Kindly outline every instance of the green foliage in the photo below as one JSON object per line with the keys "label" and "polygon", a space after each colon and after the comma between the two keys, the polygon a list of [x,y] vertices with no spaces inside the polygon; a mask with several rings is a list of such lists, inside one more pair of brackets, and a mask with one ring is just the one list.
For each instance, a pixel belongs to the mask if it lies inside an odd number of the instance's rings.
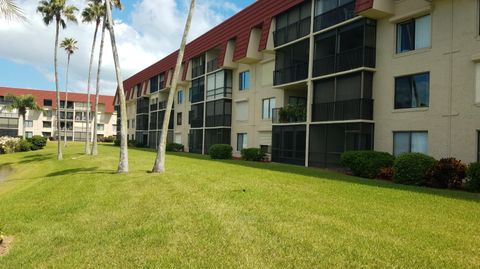
{"label": "green foliage", "polygon": [[113,141],[114,145],[115,146],[119,147],[121,143],[120,139],[116,138],[118,139],[116,139]]}
{"label": "green foliage", "polygon": [[21,151],[20,150],[20,138],[4,137],[0,137],[0,154],[9,154],[17,152]]}
{"label": "green foliage", "polygon": [[41,111],[41,108],[37,105],[35,97],[31,95],[20,95],[16,96],[16,95],[7,94],[6,99],[6,100],[11,103],[7,106],[8,111],[9,110],[17,109],[19,114],[21,115],[25,115],[27,110],[40,111]]}
{"label": "green foliage", "polygon": [[184,145],[176,143],[169,143],[168,145],[167,143],[166,150],[168,152],[183,152],[184,150]]}
{"label": "green foliage", "polygon": [[465,179],[466,175],[467,166],[460,161],[453,158],[444,158],[436,162],[430,172],[430,180],[429,184],[433,187],[440,188],[446,188],[461,189],[463,185],[463,179]]}
{"label": "green foliage", "polygon": [[393,180],[394,174],[394,172],[393,167],[383,167],[385,168],[381,168],[379,173],[378,176],[379,179],[389,180]]}
{"label": "green foliage", "polygon": [[396,183],[412,185],[426,185],[428,178],[428,174],[436,163],[435,159],[431,157],[421,153],[404,153],[397,157],[394,163],[394,180]]}
{"label": "green foliage", "polygon": [[106,137],[102,137],[98,139],[98,142],[109,143],[113,143],[115,141],[115,137],[113,136],[108,136]]}
{"label": "green foliage", "polygon": [[466,186],[467,190],[475,192],[480,192],[480,163],[476,162],[478,163],[473,163],[468,167],[467,174],[467,179]]}
{"label": "green foliage", "polygon": [[279,110],[279,120],[281,123],[296,122],[301,122],[305,121],[306,117],[306,107],[304,106],[295,106],[289,105]]}
{"label": "green foliage", "polygon": [[260,161],[264,158],[265,154],[261,149],[257,148],[245,148],[247,149],[242,149],[241,152],[242,159],[248,161]]}
{"label": "green foliage", "polygon": [[23,139],[19,142],[19,151],[23,152],[27,152],[32,150],[33,145],[30,141]]}
{"label": "green foliage", "polygon": [[349,168],[355,176],[367,178],[374,178],[378,177],[380,173],[382,168],[390,167],[394,164],[395,157],[388,153],[383,152],[369,151],[350,151],[342,154],[341,159],[341,164],[345,167]]}
{"label": "green foliage", "polygon": [[42,136],[40,136],[36,135],[31,138],[27,139],[32,145],[31,149],[34,150],[38,150],[42,149],[46,146],[47,142],[48,139]]}
{"label": "green foliage", "polygon": [[229,145],[225,144],[215,144],[217,145],[212,145],[209,150],[209,154],[212,160],[213,159],[231,159],[232,157],[233,148]]}

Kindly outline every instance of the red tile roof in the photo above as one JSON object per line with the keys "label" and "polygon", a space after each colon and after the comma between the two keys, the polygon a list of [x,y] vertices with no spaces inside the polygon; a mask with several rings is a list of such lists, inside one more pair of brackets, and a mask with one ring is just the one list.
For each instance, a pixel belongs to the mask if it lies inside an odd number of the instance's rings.
{"label": "red tile roof", "polygon": [[[7,87],[0,87],[0,96],[6,96],[7,94],[18,95],[30,95],[35,96],[37,104],[41,107],[43,107],[43,100],[47,99],[52,100],[52,108],[56,109],[56,92],[54,91],[43,90],[29,89],[11,88]],[[114,113],[114,96],[109,96],[101,95],[99,98],[99,104],[104,104],[106,113]],[[68,101],[81,102],[87,102],[87,94],[75,93],[68,92]],[[95,99],[95,95],[93,94],[91,95],[92,109],[93,109]],[[65,93],[61,91],[60,95],[60,99],[63,100],[65,99]]]}
{"label": "red tile roof", "polygon": [[[219,63],[223,63],[226,47],[229,40],[235,40],[236,44],[234,53],[233,60],[238,60],[246,56],[251,32],[252,28],[261,28],[262,34],[259,47],[259,51],[264,50],[266,47],[272,18],[298,4],[304,2],[304,0],[259,0],[198,38],[187,44],[185,54],[183,59],[185,67],[183,74],[183,79],[186,76],[187,64],[189,60],[211,49],[220,48]],[[178,52],[177,51],[124,81],[124,86],[126,94],[128,100],[129,93],[135,85],[148,80],[154,76],[175,68]]]}

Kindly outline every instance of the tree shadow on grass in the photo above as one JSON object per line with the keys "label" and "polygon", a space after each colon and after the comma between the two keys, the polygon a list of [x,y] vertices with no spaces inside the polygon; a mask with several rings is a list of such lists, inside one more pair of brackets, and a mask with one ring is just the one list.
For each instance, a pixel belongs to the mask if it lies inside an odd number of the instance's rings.
{"label": "tree shadow on grass", "polygon": [[26,164],[34,162],[39,162],[47,160],[52,159],[53,155],[53,154],[49,153],[51,154],[39,154],[27,155],[22,158],[23,159],[19,161],[18,164]]}
{"label": "tree shadow on grass", "polygon": [[[472,201],[480,203],[480,194],[460,191],[440,189],[436,189],[424,187],[412,186],[398,184],[388,181],[381,180],[367,179],[346,175],[341,173],[319,168],[307,167],[292,165],[288,164],[270,163],[251,162],[238,160],[215,160],[215,162],[231,165],[241,166],[252,169],[258,169],[289,174],[299,175],[324,180],[333,180],[374,187],[419,193],[444,197],[454,199]],[[170,153],[169,155],[185,158],[194,159],[204,161],[214,161],[204,155],[185,153]]]}
{"label": "tree shadow on grass", "polygon": [[88,174],[115,174],[114,172],[105,170],[98,170],[98,167],[92,167],[88,168],[78,168],[62,170],[50,173],[45,176],[48,177],[53,177],[69,175]]}

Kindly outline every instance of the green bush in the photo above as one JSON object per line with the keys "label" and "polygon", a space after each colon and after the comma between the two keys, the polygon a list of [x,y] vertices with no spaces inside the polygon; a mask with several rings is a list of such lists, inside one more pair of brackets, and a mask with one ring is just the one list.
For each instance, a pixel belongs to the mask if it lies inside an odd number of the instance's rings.
{"label": "green bush", "polygon": [[396,183],[414,185],[425,185],[427,182],[429,173],[437,161],[431,157],[421,153],[404,153],[397,157],[394,163],[394,180]]}
{"label": "green bush", "polygon": [[467,179],[466,186],[467,190],[475,192],[480,192],[480,163],[476,162],[478,163],[473,163],[468,167],[467,172]]}
{"label": "green bush", "polygon": [[23,139],[19,142],[19,150],[22,152],[27,152],[32,150],[33,145],[30,141]]}
{"label": "green bush", "polygon": [[233,150],[231,146],[226,144],[215,144],[217,145],[212,145],[209,150],[209,154],[212,160],[213,159],[231,159]]}
{"label": "green bush", "polygon": [[341,162],[342,166],[350,169],[355,176],[367,178],[377,178],[381,172],[382,168],[392,167],[395,157],[390,154],[385,152],[367,151],[350,151],[342,154],[341,157]]}
{"label": "green bush", "polygon": [[260,161],[264,158],[265,154],[261,149],[257,148],[247,148],[241,150],[241,156],[243,160],[250,161]]}
{"label": "green bush", "polygon": [[429,175],[430,179],[429,185],[433,187],[440,188],[446,188],[461,189],[463,185],[463,180],[465,179],[466,175],[467,166],[460,161],[453,158],[444,158],[436,162]]}
{"label": "green bush", "polygon": [[114,145],[115,146],[120,146],[121,143],[120,139],[116,139],[113,141]]}
{"label": "green bush", "polygon": [[176,143],[168,143],[166,147],[166,151],[171,152],[183,152],[184,150],[184,145]]}
{"label": "green bush", "polygon": [[99,142],[110,143],[114,142],[115,141],[115,137],[113,136],[109,136],[107,137],[103,137],[98,139]]}
{"label": "green bush", "polygon": [[31,149],[34,150],[38,150],[42,149],[46,146],[47,142],[47,138],[46,138],[42,136],[36,135],[31,138],[27,139],[32,145]]}

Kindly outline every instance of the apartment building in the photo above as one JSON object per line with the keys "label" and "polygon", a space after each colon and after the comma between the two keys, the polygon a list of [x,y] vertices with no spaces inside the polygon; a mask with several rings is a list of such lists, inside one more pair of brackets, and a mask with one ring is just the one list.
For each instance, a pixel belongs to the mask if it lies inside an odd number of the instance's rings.
{"label": "apartment building", "polygon": [[[25,126],[25,137],[31,137],[35,135],[40,135],[46,137],[57,137],[56,92],[52,91],[0,87],[0,136],[21,136],[23,132],[23,126]],[[87,94],[68,93],[67,106],[65,111],[65,93],[61,93],[60,98],[61,111],[60,112],[61,138],[64,139],[64,132],[66,127],[66,135],[68,141],[85,141],[86,137],[87,109]],[[117,119],[116,112],[114,108],[114,96],[100,96],[99,101],[99,112],[97,113],[98,131],[98,137],[102,137],[115,136],[117,129]],[[14,95],[33,95],[38,105],[43,111],[27,111],[25,122],[23,123],[16,110],[12,111],[7,110],[8,103],[5,97],[9,94]],[[95,96],[94,94],[91,98],[93,112]],[[93,113],[90,116],[91,121],[90,126],[92,126],[94,117]]]}
{"label": "apartment building", "polygon": [[[187,45],[180,82],[169,127],[169,142],[183,143],[189,152],[206,154],[212,144],[222,143],[231,144],[236,155],[245,147],[260,147],[271,153],[272,161],[311,166],[334,166],[339,164],[341,153],[352,150],[375,150],[389,152],[396,155],[406,152],[422,152],[437,158],[454,156],[466,162],[478,161],[479,155],[480,105],[480,3],[476,0],[259,0]],[[177,53],[176,52],[124,81],[128,107],[129,137],[146,146],[157,147]]]}

